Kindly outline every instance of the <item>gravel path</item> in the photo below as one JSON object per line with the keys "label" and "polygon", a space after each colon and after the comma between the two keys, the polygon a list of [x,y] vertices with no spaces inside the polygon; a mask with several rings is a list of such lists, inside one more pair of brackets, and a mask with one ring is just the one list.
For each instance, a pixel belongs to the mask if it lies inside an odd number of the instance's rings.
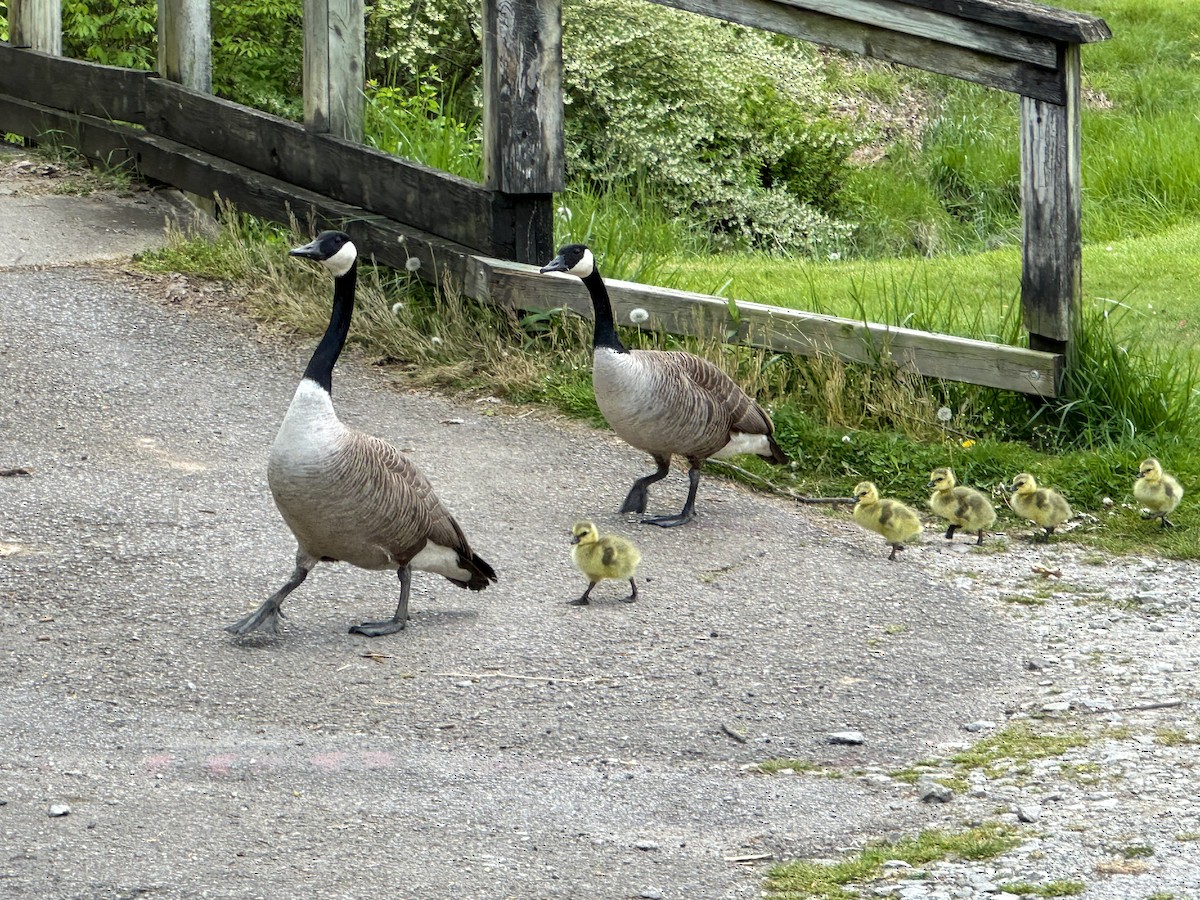
{"label": "gravel path", "polygon": [[[418,574],[407,632],[374,642],[345,634],[347,623],[391,611],[395,586],[384,575],[326,566],[292,598],[281,638],[237,641],[219,631],[286,578],[293,548],[265,489],[265,455],[308,348],[265,344],[231,312],[189,304],[187,283],[132,280],[114,268],[0,269],[0,468],[31,471],[0,477],[0,892],[13,897],[151,897],[758,898],[770,865],[799,857],[833,858],[870,840],[999,820],[1019,826],[1026,842],[989,864],[936,863],[919,872],[893,865],[866,896],[997,898],[1003,885],[1080,883],[1087,898],[1200,898],[1200,819],[1191,795],[1200,739],[1196,716],[1199,611],[1192,564],[1103,557],[1063,541],[1041,548],[1015,533],[996,553],[944,541],[933,529],[896,564],[844,515],[801,508],[706,477],[695,525],[671,531],[638,529],[611,511],[647,461],[606,433],[488,402],[458,403],[410,391],[350,357],[335,373],[335,398],[343,417],[408,449],[502,578],[478,596]],[[589,609],[565,606],[583,587],[567,558],[566,528],[580,514],[636,539],[644,554],[641,602],[627,607],[600,587]],[[987,773],[958,771],[948,757],[1015,722],[1082,739],[1064,755]],[[930,775],[965,777],[966,788],[942,803],[892,774],[924,762]],[[760,761],[799,757],[844,776],[761,774]],[[683,499],[678,473],[653,495],[665,508]],[[830,733],[861,731],[862,745],[831,744]]]}

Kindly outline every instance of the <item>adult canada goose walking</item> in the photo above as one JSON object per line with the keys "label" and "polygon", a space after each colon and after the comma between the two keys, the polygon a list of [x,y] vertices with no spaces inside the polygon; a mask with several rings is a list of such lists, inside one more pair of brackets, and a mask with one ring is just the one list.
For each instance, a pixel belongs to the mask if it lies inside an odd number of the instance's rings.
{"label": "adult canada goose walking", "polygon": [[295,570],[285,585],[255,611],[225,629],[240,636],[259,629],[276,634],[283,600],[303,582],[316,563],[344,561],[361,568],[397,570],[401,596],[392,619],[352,626],[350,632],[374,637],[399,631],[406,626],[412,567],[441,574],[458,586],[479,591],[497,578],[492,568],[471,549],[459,525],[435,495],[431,484],[413,463],[387,442],[347,427],[337,417],[331,398],[331,373],[346,340],[355,300],[357,251],[349,236],[341,232],[325,231],[309,244],[291,250],[289,255],[320,261],[334,276],[333,308],[329,325],[310,360],[271,449],[267,477],[277,507],[298,542]]}
{"label": "adult canada goose walking", "polygon": [[773,437],[774,427],[769,415],[717,366],[685,351],[629,350],[619,341],[609,297],[590,250],[581,244],[564,245],[555,259],[539,270],[543,273],[560,272],[578,276],[587,288],[594,308],[593,384],[597,405],[616,434],[629,444],[652,455],[657,471],[634,482],[619,512],[645,513],[649,486],[667,477],[672,455],[684,456],[689,464],[689,489],[685,504],[677,515],[646,517],[640,521],[666,527],[681,525],[692,519],[703,460],[750,453],[781,464],[789,461]]}

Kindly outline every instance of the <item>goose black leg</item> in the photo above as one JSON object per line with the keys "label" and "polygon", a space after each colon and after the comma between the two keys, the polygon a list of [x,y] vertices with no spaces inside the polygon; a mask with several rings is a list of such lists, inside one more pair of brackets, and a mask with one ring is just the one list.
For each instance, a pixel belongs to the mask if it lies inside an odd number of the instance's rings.
{"label": "goose black leg", "polygon": [[393,618],[389,620],[366,622],[350,627],[349,633],[363,635],[369,637],[376,637],[394,633],[403,630],[406,626],[408,615],[408,606],[410,590],[411,572],[410,567],[406,565],[398,570],[398,577],[401,587],[401,595]]}
{"label": "goose black leg", "polygon": [[655,472],[637,480],[631,488],[619,512],[624,513],[644,513],[648,502],[648,487],[666,477],[669,471],[670,458],[654,457],[657,467]]}
{"label": "goose black leg", "polygon": [[589,595],[598,582],[594,581],[589,583],[589,585],[581,597],[568,601],[568,605],[577,605],[575,606],[589,605]]}
{"label": "goose black leg", "polygon": [[1160,517],[1161,518],[1160,527],[1163,528],[1171,527],[1175,527],[1173,523],[1168,520],[1165,514]]}
{"label": "goose black leg", "polygon": [[293,591],[302,584],[318,560],[298,550],[296,561],[296,568],[287,582],[274,594],[261,604],[259,608],[247,616],[228,626],[224,630],[230,633],[241,636],[260,628],[267,634],[278,634],[278,620],[284,616],[280,608],[284,599]]}
{"label": "goose black leg", "polygon": [[980,529],[978,533],[976,544],[981,546],[984,542],[984,537],[985,533],[984,529]]}
{"label": "goose black leg", "polygon": [[621,599],[621,602],[628,603],[632,603],[637,600],[638,594],[636,583],[634,578],[630,577],[629,581],[633,592],[627,597]]}
{"label": "goose black leg", "polygon": [[890,562],[891,561],[897,561],[897,553],[904,550],[903,545],[897,544],[892,544],[892,550],[888,558]]}
{"label": "goose black leg", "polygon": [[685,505],[679,514],[673,516],[647,517],[641,520],[641,524],[654,524],[664,528],[682,525],[690,521],[694,515],[694,505],[700,479],[700,461],[694,461],[689,471],[689,489]]}
{"label": "goose black leg", "polygon": [[945,538],[948,540],[952,540],[954,534],[958,527],[956,524],[951,523],[945,533]]}

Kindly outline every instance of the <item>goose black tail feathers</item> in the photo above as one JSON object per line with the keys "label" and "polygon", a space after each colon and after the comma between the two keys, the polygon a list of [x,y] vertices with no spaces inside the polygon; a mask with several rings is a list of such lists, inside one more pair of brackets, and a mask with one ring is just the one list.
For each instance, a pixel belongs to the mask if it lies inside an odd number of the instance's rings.
{"label": "goose black tail feathers", "polygon": [[780,465],[790,464],[791,460],[778,444],[773,437],[769,437],[769,446],[771,453],[768,455],[764,454],[759,457],[772,462]]}
{"label": "goose black tail feathers", "polygon": [[460,556],[460,565],[472,572],[472,577],[466,581],[450,579],[455,585],[475,591],[480,591],[486,588],[488,584],[497,581],[497,575],[491,566],[478,555],[472,554],[470,559]]}

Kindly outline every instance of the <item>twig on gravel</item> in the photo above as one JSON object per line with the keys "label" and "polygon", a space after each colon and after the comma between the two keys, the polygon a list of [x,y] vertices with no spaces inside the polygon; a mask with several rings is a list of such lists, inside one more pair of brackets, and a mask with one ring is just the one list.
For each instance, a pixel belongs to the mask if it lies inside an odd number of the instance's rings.
{"label": "twig on gravel", "polygon": [[728,725],[723,723],[721,726],[722,731],[727,735],[739,743],[746,743],[748,739],[745,735]]}
{"label": "twig on gravel", "polygon": [[1031,566],[1033,573],[1048,577],[1062,578],[1062,574],[1061,570],[1047,568],[1039,565]]}
{"label": "twig on gravel", "polygon": [[573,679],[550,675],[537,675],[533,676],[502,672],[471,673],[467,672],[436,672],[432,675],[439,677],[448,677],[463,678],[475,680],[486,678],[501,678],[534,681],[557,682],[572,684],[584,684],[595,680],[594,675],[581,679]]}
{"label": "twig on gravel", "polygon": [[21,466],[15,467],[0,468],[0,477],[7,477],[30,476],[34,473],[31,468]]}
{"label": "twig on gravel", "polygon": [[1147,711],[1179,707],[1185,704],[1185,699],[1171,699],[1169,700],[1135,705],[1123,707],[1117,707],[1110,709],[1088,709],[1083,711],[1097,714],[1101,713]]}
{"label": "twig on gravel", "polygon": [[761,487],[775,494],[802,504],[815,505],[827,504],[832,505],[854,505],[857,501],[851,497],[832,497],[826,498],[810,497],[780,486],[767,479],[741,467],[723,460],[708,460],[707,463],[728,471]]}
{"label": "twig on gravel", "polygon": [[774,858],[774,853],[767,852],[765,853],[747,854],[729,857],[724,857],[724,860],[728,862],[740,863],[760,861]]}

